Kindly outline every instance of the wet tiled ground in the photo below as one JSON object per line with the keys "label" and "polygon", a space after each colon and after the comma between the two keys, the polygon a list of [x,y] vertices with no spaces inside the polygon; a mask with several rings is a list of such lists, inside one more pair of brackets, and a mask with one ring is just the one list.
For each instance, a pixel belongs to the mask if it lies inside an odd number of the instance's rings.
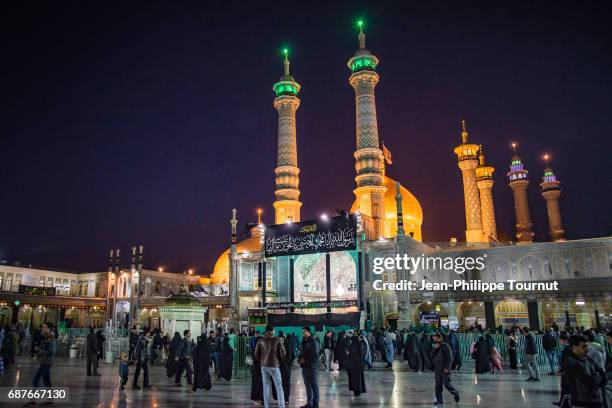
{"label": "wet tiled ground", "polygon": [[[131,390],[134,366],[130,366],[130,379],[125,391],[118,390],[117,366],[101,364],[100,377],[86,377],[85,360],[57,359],[52,369],[52,381],[54,386],[69,387],[69,403],[56,403],[55,406],[82,407],[178,407],[182,408],[199,407],[244,407],[255,406],[250,399],[250,378],[244,374],[236,376],[229,382],[213,379],[213,388],[209,391],[200,390],[194,394],[187,386],[175,387],[172,380],[166,377],[164,367],[154,366],[150,369],[152,389],[146,390]],[[395,362],[393,370],[382,368],[382,363],[376,363],[375,368],[366,372],[367,393],[355,398],[348,389],[346,372],[329,373],[321,371],[319,376],[321,397],[320,406],[325,408],[342,407],[406,407],[433,406],[434,394],[434,373],[412,373],[403,362]],[[557,397],[559,377],[543,375],[540,383],[525,382],[528,375],[517,370],[507,370],[505,374],[482,374],[477,376],[467,370],[452,374],[452,383],[461,393],[461,402],[455,403],[449,393],[445,391],[445,406],[472,407],[549,407]],[[0,381],[0,386],[29,386],[37,366],[36,362],[20,356],[17,360],[17,365],[9,369]],[[298,407],[306,403],[300,370],[296,366],[292,373],[292,378],[290,407]],[[9,407],[17,404],[0,404]]]}

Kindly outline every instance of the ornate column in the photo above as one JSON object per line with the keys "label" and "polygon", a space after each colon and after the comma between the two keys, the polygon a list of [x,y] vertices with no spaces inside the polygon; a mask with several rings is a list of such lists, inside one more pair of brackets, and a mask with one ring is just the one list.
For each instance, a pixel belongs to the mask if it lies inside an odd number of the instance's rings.
{"label": "ornate column", "polygon": [[296,112],[300,104],[298,94],[301,87],[289,73],[288,52],[285,48],[284,74],[273,87],[276,97],[274,101],[274,107],[278,113],[278,145],[277,166],[275,170],[276,182],[275,201],[273,205],[275,209],[275,223],[279,224],[287,221],[300,222],[300,209],[302,204],[299,200],[300,193],[299,188],[299,175],[296,134]]}
{"label": "ornate column", "polygon": [[384,196],[386,189],[383,184],[382,166],[381,162],[382,152],[379,147],[379,142],[375,98],[375,87],[380,79],[376,71],[379,60],[365,48],[365,36],[362,29],[363,22],[359,22],[359,48],[353,57],[347,63],[352,72],[349,81],[355,92],[356,114],[356,150],[354,154],[356,161],[356,175],[355,179],[357,187],[354,191],[358,204],[358,211],[374,218],[375,234],[379,237],[383,237],[384,203]]}

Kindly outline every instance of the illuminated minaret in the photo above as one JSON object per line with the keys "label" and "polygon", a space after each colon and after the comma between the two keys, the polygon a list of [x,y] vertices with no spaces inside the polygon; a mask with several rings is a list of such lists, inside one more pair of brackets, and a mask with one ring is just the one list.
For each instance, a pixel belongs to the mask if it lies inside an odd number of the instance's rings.
{"label": "illuminated minaret", "polygon": [[386,189],[383,184],[382,164],[382,152],[379,147],[379,142],[375,98],[375,87],[380,79],[376,71],[379,60],[365,48],[365,36],[363,32],[363,22],[359,20],[359,48],[354,55],[347,63],[352,73],[349,79],[349,83],[355,89],[356,117],[356,150],[354,154],[356,161],[356,175],[355,179],[357,187],[354,191],[357,199],[358,211],[373,218],[376,237],[383,237],[384,201],[384,196]]}
{"label": "illuminated minaret", "polygon": [[481,207],[475,169],[478,167],[478,155],[479,145],[468,143],[468,133],[466,129],[465,121],[462,121],[462,143],[454,149],[454,153],[458,156],[458,165],[461,170],[463,179],[466,225],[466,242],[470,243],[485,242],[488,240],[483,235],[483,230],[481,214]]}
{"label": "illuminated minaret", "polygon": [[516,224],[516,237],[520,243],[531,243],[533,240],[532,223],[530,219],[530,214],[528,201],[527,188],[529,183],[528,176],[528,170],[525,169],[521,159],[516,153],[516,143],[512,143],[513,153],[510,170],[507,174],[509,181],[509,185],[513,192],[515,206]]}
{"label": "illuminated minaret", "polygon": [[542,183],[540,183],[541,193],[546,201],[550,233],[552,241],[565,241],[564,232],[562,222],[559,202],[559,198],[561,194],[560,184],[549,165],[549,155],[545,154],[544,159],[547,166],[545,170]]}
{"label": "illuminated minaret", "polygon": [[273,87],[275,93],[274,106],[278,113],[278,145],[277,166],[275,170],[276,180],[275,202],[274,203],[276,224],[292,221],[296,222],[300,221],[300,209],[302,204],[299,200],[300,193],[299,188],[299,171],[297,157],[296,126],[296,112],[300,104],[298,96],[301,87],[289,73],[288,49],[284,49],[284,74]]}
{"label": "illuminated minaret", "polygon": [[475,169],[477,184],[479,191],[483,231],[487,240],[491,237],[495,240],[497,240],[497,234],[493,200],[492,193],[492,188],[494,183],[493,176],[494,168],[490,166],[485,165],[485,158],[482,146],[480,144],[479,149],[480,153],[479,158],[479,166]]}

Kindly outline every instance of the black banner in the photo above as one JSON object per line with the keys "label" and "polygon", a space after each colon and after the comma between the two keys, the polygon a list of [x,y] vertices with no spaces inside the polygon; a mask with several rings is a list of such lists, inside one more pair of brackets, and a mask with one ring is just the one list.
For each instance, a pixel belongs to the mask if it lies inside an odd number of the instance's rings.
{"label": "black banner", "polygon": [[329,307],[333,308],[352,307],[357,306],[357,300],[339,300],[328,302],[324,301],[314,302],[284,302],[266,303],[266,308],[271,309],[302,309],[321,308],[325,308]]}
{"label": "black banner", "polygon": [[42,296],[55,296],[57,290],[53,287],[42,287],[22,285],[19,285],[18,293],[23,294]]}
{"label": "black banner", "polygon": [[341,251],[355,250],[357,237],[357,218],[355,214],[349,214],[330,218],[296,223],[277,224],[266,227],[265,234],[265,256],[269,257]]}
{"label": "black banner", "polygon": [[359,328],[360,312],[350,312],[348,313],[343,313],[307,314],[293,313],[273,314],[268,314],[266,321],[274,326],[314,326],[317,331],[322,331],[324,326],[328,327],[347,326]]}

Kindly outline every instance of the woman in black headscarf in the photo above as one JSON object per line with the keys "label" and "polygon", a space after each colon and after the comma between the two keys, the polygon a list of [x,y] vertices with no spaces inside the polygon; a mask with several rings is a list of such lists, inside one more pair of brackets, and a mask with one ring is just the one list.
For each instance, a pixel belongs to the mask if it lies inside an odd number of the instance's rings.
{"label": "woman in black headscarf", "polygon": [[175,332],[174,336],[170,343],[169,348],[169,354],[168,358],[166,362],[167,376],[172,377],[175,375],[179,365],[175,358],[178,354],[182,341],[181,337],[179,332]]}
{"label": "woman in black headscarf", "polygon": [[346,368],[346,353],[347,349],[345,344],[345,340],[346,336],[344,331],[340,331],[336,343],[336,347],[334,351],[334,360],[339,364],[339,370],[342,370]]}
{"label": "woman in black headscarf", "polygon": [[226,334],[224,337],[221,353],[221,360],[222,360],[221,364],[220,377],[230,381],[232,376],[233,366],[233,351],[234,351],[231,347],[229,343],[229,338]]}
{"label": "woman in black headscarf", "polygon": [[[280,359],[280,369],[285,402],[285,406],[289,406],[289,401],[291,386],[291,370],[292,360],[290,354],[287,352],[283,358]],[[287,351],[288,343],[287,339],[282,333],[278,333],[282,343],[282,344],[286,351]],[[272,386],[273,399],[277,400],[276,386]]]}
{"label": "woman in black headscarf", "polygon": [[491,371],[490,356],[490,346],[485,337],[481,336],[477,342],[474,347],[473,357],[475,360],[475,373],[486,373]]}
{"label": "woman in black headscarf", "polygon": [[407,335],[406,344],[404,348],[404,359],[408,361],[409,368],[417,372],[422,369],[422,361],[419,344],[419,341],[416,333],[412,332]]}
{"label": "woman in black headscarf", "polygon": [[432,350],[432,342],[429,334],[423,332],[420,343],[420,351],[422,362],[422,367],[423,371],[428,370],[433,370],[432,358],[431,354]]}
{"label": "woman in black headscarf", "polygon": [[193,388],[194,393],[198,389],[203,389],[210,390],[212,386],[209,371],[211,356],[208,339],[205,334],[198,337],[196,346],[193,353]]}
{"label": "woman in black headscarf", "polygon": [[353,332],[349,332],[347,337],[348,349],[346,353],[346,367],[348,376],[349,390],[354,392],[354,396],[358,396],[362,393],[366,393],[364,370],[363,356],[360,343],[358,336],[354,336]]}

